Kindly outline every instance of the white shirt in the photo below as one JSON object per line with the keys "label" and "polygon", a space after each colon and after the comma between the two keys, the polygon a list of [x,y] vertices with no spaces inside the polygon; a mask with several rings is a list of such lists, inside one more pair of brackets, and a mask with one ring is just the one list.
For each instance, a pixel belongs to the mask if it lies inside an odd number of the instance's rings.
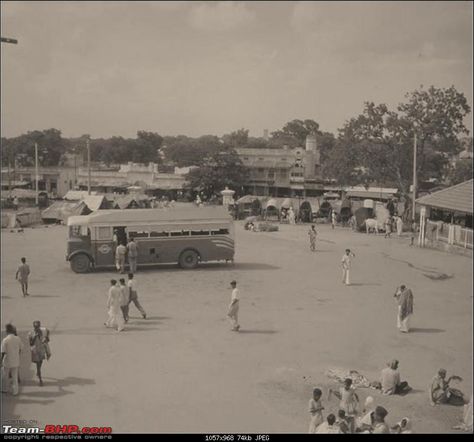
{"label": "white shirt", "polygon": [[344,254],[341,261],[344,268],[349,269],[351,268],[351,255]]}
{"label": "white shirt", "polygon": [[135,279],[131,279],[129,280],[128,281],[128,286],[131,291],[137,291],[137,283]]}
{"label": "white shirt", "polygon": [[1,345],[1,353],[5,353],[3,364],[5,368],[14,368],[20,366],[20,353],[23,349],[23,345],[20,338],[12,334],[9,334],[2,340]]}
{"label": "white shirt", "polygon": [[238,301],[239,299],[239,290],[236,288],[235,287],[232,291],[231,301],[235,301],[234,300]]}
{"label": "white shirt", "polygon": [[108,303],[108,307],[113,309],[116,310],[120,310],[120,306],[122,305],[122,291],[120,287],[121,286],[115,285],[110,287],[109,292]]}

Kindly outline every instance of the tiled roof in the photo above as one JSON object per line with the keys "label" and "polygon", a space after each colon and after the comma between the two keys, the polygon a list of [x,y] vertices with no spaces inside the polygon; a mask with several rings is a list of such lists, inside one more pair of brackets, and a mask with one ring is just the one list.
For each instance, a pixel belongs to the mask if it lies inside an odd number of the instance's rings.
{"label": "tiled roof", "polygon": [[473,213],[473,179],[456,185],[433,193],[417,199],[416,203],[427,206],[471,214]]}

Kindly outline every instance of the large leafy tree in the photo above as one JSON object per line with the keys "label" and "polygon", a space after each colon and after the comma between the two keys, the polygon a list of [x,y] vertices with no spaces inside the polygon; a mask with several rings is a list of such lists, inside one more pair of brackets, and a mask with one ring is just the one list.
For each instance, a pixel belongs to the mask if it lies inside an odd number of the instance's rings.
{"label": "large leafy tree", "polygon": [[202,192],[208,200],[216,196],[220,196],[220,193],[226,186],[240,194],[241,187],[247,182],[248,177],[248,173],[234,150],[229,148],[214,153],[204,158],[199,167],[192,169],[187,176],[188,188],[194,191]]}
{"label": "large leafy tree", "polygon": [[63,139],[59,130],[53,128],[51,129],[30,131],[17,137],[6,139],[2,139],[2,164],[15,163],[21,166],[34,166],[35,162],[35,142],[38,146],[38,159],[40,165],[46,167],[58,165],[61,157],[66,151],[67,147],[67,141]]}
{"label": "large leafy tree", "polygon": [[446,89],[438,89],[433,86],[426,90],[422,88],[406,95],[407,101],[399,105],[396,112],[391,110],[384,104],[366,103],[362,114],[349,120],[340,131],[338,141],[325,167],[326,172],[343,184],[363,183],[367,184],[394,185],[409,200],[409,189],[413,179],[413,149],[415,132],[417,139],[417,179],[439,178],[443,175],[447,161],[445,153],[456,153],[461,149],[460,136],[468,132],[463,121],[470,111],[465,96],[453,87]]}
{"label": "large leafy tree", "polygon": [[174,137],[165,137],[164,142],[167,148],[164,148],[166,160],[171,161],[180,167],[200,165],[206,157],[220,151],[222,148],[222,144],[217,136],[210,135],[206,135],[196,138],[192,138],[181,135]]}
{"label": "large leafy tree", "polygon": [[307,135],[312,134],[320,134],[319,124],[313,120],[308,119],[304,120],[295,119],[285,124],[285,125],[282,129],[272,133],[271,144],[280,147],[287,144],[290,147],[304,146]]}

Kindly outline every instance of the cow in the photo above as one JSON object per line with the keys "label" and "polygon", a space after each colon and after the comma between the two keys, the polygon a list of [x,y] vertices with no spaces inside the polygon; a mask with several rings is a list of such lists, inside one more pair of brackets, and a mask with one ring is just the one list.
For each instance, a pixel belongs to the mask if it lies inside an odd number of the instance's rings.
{"label": "cow", "polygon": [[377,235],[379,233],[378,228],[378,223],[376,219],[373,219],[369,218],[364,221],[366,228],[366,233],[369,234],[371,230],[374,230]]}

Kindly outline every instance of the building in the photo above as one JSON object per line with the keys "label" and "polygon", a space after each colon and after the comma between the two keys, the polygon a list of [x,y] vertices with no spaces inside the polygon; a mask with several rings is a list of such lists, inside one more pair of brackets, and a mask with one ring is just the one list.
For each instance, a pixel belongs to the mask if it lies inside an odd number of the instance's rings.
{"label": "building", "polygon": [[[58,167],[38,167],[38,187],[39,191],[47,192],[50,197],[63,197],[69,190],[74,189],[76,177],[74,168],[56,166]],[[18,167],[14,169],[2,169],[1,176],[2,190],[6,191],[10,188],[21,187],[35,190],[36,182],[36,171],[34,167]]]}
{"label": "building", "polygon": [[[178,170],[175,169],[175,173],[163,173],[158,171],[158,165],[154,163],[146,165],[129,162],[116,168],[95,168],[91,170],[91,190],[103,193],[127,193],[130,186],[137,185],[141,186],[146,193],[157,196],[166,195],[176,200],[176,193],[183,190],[186,181],[185,174],[189,171],[188,169]],[[78,184],[79,188],[84,190],[88,188],[88,168],[79,168],[78,173]]]}
{"label": "building", "polygon": [[249,182],[244,188],[244,192],[255,195],[281,197],[316,196],[323,194],[323,183],[321,178],[320,155],[315,135],[307,135],[305,148],[283,148],[277,149],[261,148],[237,148],[236,151],[243,164],[250,172]]}
{"label": "building", "polygon": [[421,207],[420,216],[420,227],[419,244],[422,246],[439,245],[443,243],[448,246],[460,246],[464,248],[472,249],[473,245],[473,179],[467,181],[451,187],[430,194],[417,199],[416,204]]}

